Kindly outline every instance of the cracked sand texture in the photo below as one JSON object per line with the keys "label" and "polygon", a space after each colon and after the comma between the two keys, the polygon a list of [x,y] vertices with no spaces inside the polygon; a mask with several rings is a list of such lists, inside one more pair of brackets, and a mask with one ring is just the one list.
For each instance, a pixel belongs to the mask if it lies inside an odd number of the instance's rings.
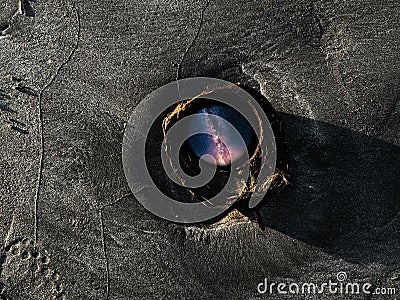
{"label": "cracked sand texture", "polygon": [[[29,1],[32,12],[14,15],[19,9],[15,0],[0,3],[0,29],[6,31],[0,38],[0,129],[1,148],[0,171],[0,235],[1,247],[0,288],[13,299],[47,299],[47,295],[55,296],[54,282],[34,272],[37,259],[11,256],[10,250],[25,238],[34,243],[26,247],[52,258],[49,267],[62,277],[63,298],[72,299],[213,299],[217,298],[258,299],[257,283],[268,277],[270,281],[326,282],[344,270],[353,282],[371,282],[374,286],[397,287],[400,293],[400,195],[400,62],[400,4],[396,1],[193,1],[97,1]],[[287,140],[291,154],[290,186],[262,206],[261,213],[268,228],[262,232],[255,223],[240,219],[212,229],[176,225],[156,218],[143,208],[130,196],[122,169],[121,152],[124,124],[138,102],[156,88],[178,77],[209,76],[246,84],[261,91],[280,113],[285,123]],[[20,122],[25,134],[8,126],[10,119]],[[14,89],[19,77],[26,90]]]}

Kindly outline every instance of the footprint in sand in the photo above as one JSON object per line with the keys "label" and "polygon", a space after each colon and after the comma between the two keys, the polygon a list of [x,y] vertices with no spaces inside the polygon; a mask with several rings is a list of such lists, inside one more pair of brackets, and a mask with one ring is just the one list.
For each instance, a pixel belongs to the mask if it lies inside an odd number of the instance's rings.
{"label": "footprint in sand", "polygon": [[46,251],[41,251],[34,246],[32,241],[28,239],[22,239],[14,242],[5,249],[6,251],[0,259],[0,299],[67,299],[59,274],[51,268],[50,259]]}

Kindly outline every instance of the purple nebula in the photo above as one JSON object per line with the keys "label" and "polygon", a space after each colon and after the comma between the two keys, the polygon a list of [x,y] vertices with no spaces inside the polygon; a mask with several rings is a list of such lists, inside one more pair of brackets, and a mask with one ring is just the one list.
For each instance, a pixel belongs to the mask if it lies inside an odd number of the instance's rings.
{"label": "purple nebula", "polygon": [[[247,147],[250,145],[252,137],[251,127],[247,120],[238,112],[234,109],[228,106],[222,105],[214,105],[197,111],[203,115],[189,125],[188,131],[191,136],[188,140],[189,145],[195,154],[200,157],[208,153],[213,159],[205,155],[205,161],[220,166],[227,166],[238,160],[248,151]],[[214,118],[210,118],[209,115],[215,115],[224,119],[234,127],[239,133],[239,135],[223,122]],[[200,130],[204,133],[197,134]]]}

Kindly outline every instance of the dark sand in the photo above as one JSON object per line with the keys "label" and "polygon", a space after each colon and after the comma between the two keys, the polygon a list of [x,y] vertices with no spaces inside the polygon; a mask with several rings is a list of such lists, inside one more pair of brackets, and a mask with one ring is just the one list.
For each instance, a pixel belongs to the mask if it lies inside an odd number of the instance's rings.
{"label": "dark sand", "polygon": [[[400,287],[400,3],[396,1],[210,1],[206,7],[206,1],[96,1],[24,0],[21,15],[15,0],[2,0],[0,4],[0,30],[5,30],[0,39],[0,177],[0,281],[4,299],[50,299],[54,296],[72,299],[260,299],[255,287],[265,277],[274,282],[326,282],[341,271],[348,273],[348,282],[370,283],[377,287]],[[261,210],[267,229],[262,232],[256,223],[241,218],[210,228],[177,225],[157,218],[140,206],[130,194],[122,169],[121,151],[124,126],[135,106],[149,92],[175,79],[179,69],[180,77],[209,76],[242,83],[259,90],[276,108],[285,122],[287,139],[291,154],[290,184],[273,199],[267,200]],[[323,294],[319,298],[336,299],[337,295]],[[368,296],[370,300],[383,296]]]}

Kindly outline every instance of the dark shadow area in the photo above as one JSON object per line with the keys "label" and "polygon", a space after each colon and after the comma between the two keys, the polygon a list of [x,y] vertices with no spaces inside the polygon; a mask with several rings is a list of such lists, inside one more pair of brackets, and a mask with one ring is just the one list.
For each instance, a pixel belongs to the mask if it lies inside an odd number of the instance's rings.
{"label": "dark shadow area", "polygon": [[26,130],[21,128],[14,125],[11,125],[11,129],[21,134],[27,134],[30,133]]}
{"label": "dark shadow area", "polygon": [[[259,223],[261,228],[265,227],[275,230],[308,244],[319,248],[324,252],[349,262],[358,264],[377,263],[396,266],[400,261],[400,175],[400,147],[394,145],[364,134],[323,122],[295,115],[277,112],[276,117],[276,125],[285,130],[276,135],[283,147],[278,147],[279,155],[277,167],[288,164],[290,169],[287,175],[289,184],[270,191],[255,211],[249,210],[245,202],[238,202],[233,206],[250,219]],[[273,108],[269,103],[258,91],[244,87],[253,97],[260,98],[269,111],[274,112]],[[190,225],[199,227],[206,226],[217,222],[231,211],[229,210],[219,216],[206,222]],[[390,132],[394,140],[398,132]],[[258,221],[258,210],[261,215]]]}
{"label": "dark shadow area", "polygon": [[15,87],[16,90],[22,93],[24,93],[30,96],[38,97],[38,92],[33,89],[29,87],[19,85]]}
{"label": "dark shadow area", "polygon": [[31,4],[31,2],[34,3],[37,1],[29,0],[22,0],[23,11],[25,15],[26,16],[30,17],[34,17],[35,16],[35,12]]}
{"label": "dark shadow area", "polygon": [[0,35],[2,35],[2,31],[6,30],[9,26],[9,24],[10,23],[6,22],[2,21],[4,22],[0,22]]}
{"label": "dark shadow area", "polygon": [[0,110],[5,112],[12,113],[16,113],[16,111],[12,109],[6,104],[0,103]]}
{"label": "dark shadow area", "polygon": [[26,125],[26,124],[22,122],[12,118],[10,118],[9,121],[20,126],[25,127]]}
{"label": "dark shadow area", "polygon": [[23,79],[19,76],[15,75],[17,76],[13,76],[11,77],[12,81],[18,83],[23,81]]}
{"label": "dark shadow area", "polygon": [[11,100],[11,96],[9,95],[5,92],[1,90],[0,91],[0,98],[1,100],[5,100],[7,101]]}
{"label": "dark shadow area", "polygon": [[263,221],[266,226],[309,244],[322,248],[327,252],[349,261],[357,263],[378,262],[393,263],[399,261],[400,235],[399,217],[400,201],[400,147],[379,140],[347,129],[301,117],[288,114],[281,114],[286,130],[286,139],[290,150],[291,162],[290,183],[288,187],[271,199],[260,208]]}

